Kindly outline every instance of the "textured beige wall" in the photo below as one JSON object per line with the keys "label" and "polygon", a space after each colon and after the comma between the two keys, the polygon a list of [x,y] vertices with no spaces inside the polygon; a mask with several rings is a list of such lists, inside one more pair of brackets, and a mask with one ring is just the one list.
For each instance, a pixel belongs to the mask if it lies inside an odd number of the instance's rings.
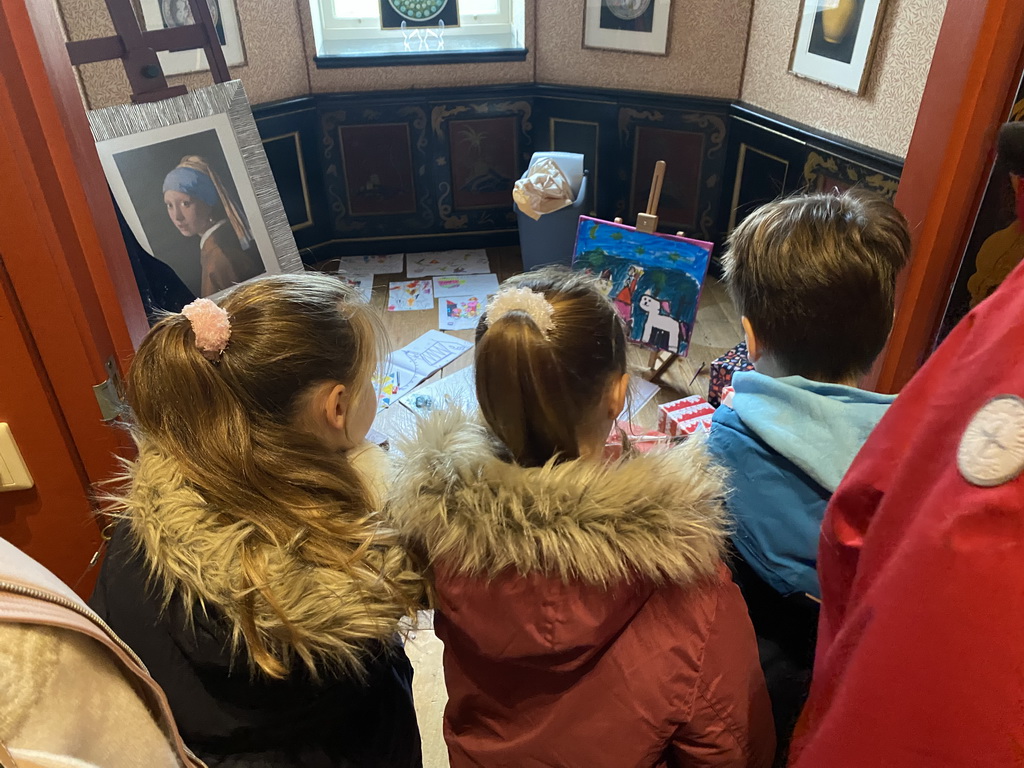
{"label": "textured beige wall", "polygon": [[[534,4],[541,0],[526,0],[526,43],[529,53],[526,61],[470,64],[449,64],[429,66],[411,66],[317,69],[311,60],[315,52],[311,22],[311,13],[308,0],[298,0],[305,38],[305,55],[309,63],[309,75],[313,93],[344,93],[349,92],[394,89],[413,89],[532,82],[534,69],[533,18]],[[546,2],[560,2],[563,0],[542,0]],[[263,0],[267,2],[276,2],[280,0]]]}
{"label": "textured beige wall", "polygon": [[[739,96],[752,0],[674,0],[670,11],[668,56],[657,56],[582,48],[585,0],[537,0],[537,60],[536,77],[538,82],[715,97],[733,99]],[[783,3],[795,3],[797,0],[779,0]]]}
{"label": "textured beige wall", "polygon": [[[236,0],[246,53],[246,65],[231,68],[232,75],[242,80],[251,103],[258,104],[320,92],[340,92],[532,82],[534,78],[533,0],[527,1],[526,40],[530,51],[526,61],[486,64],[469,64],[330,69],[318,70],[313,63],[314,47],[308,0]],[[130,88],[120,62],[111,61],[83,66],[80,73],[88,108],[95,109],[130,101]],[[56,0],[62,15],[69,40],[82,40],[113,34],[113,28],[103,0]],[[168,77],[170,84],[183,83],[191,89],[211,83],[208,73]]]}
{"label": "textured beige wall", "polygon": [[[246,54],[246,65],[231,68],[232,76],[242,80],[251,103],[255,104],[308,94],[308,78],[296,0],[234,0],[238,11]],[[130,87],[119,60],[81,66],[81,77],[87,98],[87,108],[95,109],[129,102]],[[113,28],[104,0],[57,0],[69,40],[76,41],[113,34]],[[168,77],[169,84],[184,84],[191,88],[201,87],[212,83],[207,73]]]}
{"label": "textured beige wall", "polygon": [[788,70],[800,4],[797,0],[755,0],[747,60],[741,98],[746,102],[815,128],[901,157],[905,156],[912,134],[947,0],[889,0],[865,96],[860,97],[793,76]]}

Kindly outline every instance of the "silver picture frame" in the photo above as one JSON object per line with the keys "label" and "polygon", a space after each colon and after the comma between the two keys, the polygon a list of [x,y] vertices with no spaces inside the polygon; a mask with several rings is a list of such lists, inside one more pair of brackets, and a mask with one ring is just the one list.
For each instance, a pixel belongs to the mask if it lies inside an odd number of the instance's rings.
{"label": "silver picture frame", "polygon": [[119,105],[88,113],[95,144],[113,196],[141,248],[170,267],[195,296],[217,299],[232,285],[268,274],[303,271],[303,265],[241,81],[232,81],[192,91],[185,95],[153,103]]}

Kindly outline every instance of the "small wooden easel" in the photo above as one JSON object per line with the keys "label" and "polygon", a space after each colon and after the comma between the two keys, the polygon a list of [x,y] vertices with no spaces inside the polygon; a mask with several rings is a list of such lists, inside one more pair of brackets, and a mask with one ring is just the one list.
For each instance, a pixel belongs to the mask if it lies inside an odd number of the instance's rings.
{"label": "small wooden easel", "polygon": [[157,56],[157,51],[177,51],[200,48],[204,49],[214,83],[228,82],[231,78],[207,0],[187,0],[196,23],[191,25],[148,31],[143,29],[130,0],[105,0],[116,34],[112,36],[66,43],[72,65],[79,65],[114,59],[121,59],[133,92],[132,101],[136,103],[151,102],[185,94],[187,90],[184,85],[169,87]]}
{"label": "small wooden easel", "polygon": [[[659,160],[655,165],[646,211],[637,214],[636,230],[643,233],[656,234],[659,222],[657,211],[667,166],[665,161]],[[663,376],[679,357],[678,353],[667,352],[668,356],[664,361],[659,360],[664,350],[651,350],[647,371],[643,374],[653,383],[660,384]],[[685,237],[684,231],[676,231],[676,236]],[[613,220],[617,223],[624,223],[619,217]]]}

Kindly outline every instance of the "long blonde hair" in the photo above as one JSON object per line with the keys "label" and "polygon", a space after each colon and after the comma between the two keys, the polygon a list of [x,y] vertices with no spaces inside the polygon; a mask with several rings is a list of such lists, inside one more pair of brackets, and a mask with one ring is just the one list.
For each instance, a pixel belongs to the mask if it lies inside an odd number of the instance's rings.
{"label": "long blonde hair", "polygon": [[[271,276],[238,286],[219,302],[232,321],[230,340],[220,359],[212,363],[197,348],[191,324],[182,314],[161,319],[142,343],[128,373],[127,387],[136,439],[174,460],[189,484],[197,490],[224,525],[241,522],[254,529],[259,543],[295,549],[304,565],[355,573],[362,555],[372,546],[393,545],[392,535],[381,528],[370,489],[346,458],[296,426],[305,397],[315,385],[335,381],[354,388],[354,399],[375,396],[366,384],[379,359],[379,319],[345,283],[331,277],[308,274]],[[291,625],[266,582],[259,557],[246,547],[239,566],[248,603],[240,607],[241,630],[252,661],[270,676],[283,677],[289,670],[290,660],[297,655],[313,666],[300,637],[269,638],[257,629],[256,594],[288,629]],[[414,615],[419,596],[417,588],[393,583],[385,585],[403,613]]]}
{"label": "long blonde hair", "polygon": [[477,328],[476,389],[483,416],[492,431],[519,465],[540,466],[552,459],[563,460],[578,458],[580,431],[589,420],[612,375],[626,373],[626,337],[621,319],[594,279],[582,273],[556,268],[546,268],[510,279],[503,286],[526,288],[543,294],[553,307],[551,330],[546,335],[524,311],[509,312],[491,324],[485,316]]}

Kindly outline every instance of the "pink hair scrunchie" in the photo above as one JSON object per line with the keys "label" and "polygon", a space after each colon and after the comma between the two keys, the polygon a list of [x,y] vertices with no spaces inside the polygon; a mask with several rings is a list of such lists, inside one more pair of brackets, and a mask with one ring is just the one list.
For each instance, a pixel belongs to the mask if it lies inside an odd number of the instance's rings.
{"label": "pink hair scrunchie", "polygon": [[205,357],[212,362],[216,362],[225,350],[231,335],[231,327],[228,312],[209,299],[202,298],[194,301],[184,307],[181,312],[190,322],[196,341],[196,346]]}

